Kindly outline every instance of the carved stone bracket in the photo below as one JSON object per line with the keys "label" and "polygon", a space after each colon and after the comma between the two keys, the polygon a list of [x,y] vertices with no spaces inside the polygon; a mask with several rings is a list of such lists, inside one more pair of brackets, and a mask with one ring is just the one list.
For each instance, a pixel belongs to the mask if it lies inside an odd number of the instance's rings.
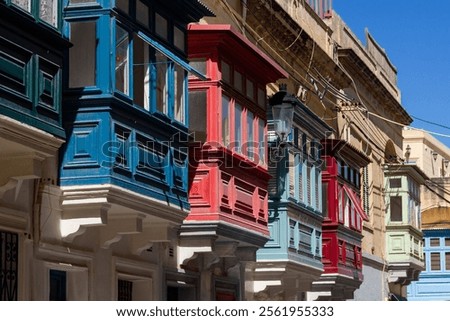
{"label": "carved stone bracket", "polygon": [[107,214],[110,207],[110,205],[103,203],[91,204],[90,206],[73,204],[69,205],[63,203],[63,214],[60,223],[60,228],[61,236],[65,241],[72,242],[76,236],[83,234],[86,230],[87,227],[94,226],[99,226],[107,224],[108,220]]}
{"label": "carved stone bracket", "polygon": [[126,234],[135,234],[142,233],[143,229],[142,224],[143,216],[134,214],[125,214],[118,216],[108,215],[108,221],[106,225],[99,227],[99,244],[101,248],[107,249],[113,244],[121,240],[122,236]]}
{"label": "carved stone bracket", "polygon": [[140,255],[144,251],[150,248],[154,243],[161,242],[170,242],[171,237],[170,236],[171,227],[169,223],[155,223],[151,224],[144,224],[142,232],[136,234],[130,235],[130,242],[131,252],[136,255]]}

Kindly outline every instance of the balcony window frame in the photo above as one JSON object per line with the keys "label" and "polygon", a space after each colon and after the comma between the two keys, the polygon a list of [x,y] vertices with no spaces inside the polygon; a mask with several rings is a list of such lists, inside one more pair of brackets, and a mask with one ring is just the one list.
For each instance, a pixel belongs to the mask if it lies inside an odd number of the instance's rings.
{"label": "balcony window frame", "polygon": [[62,2],[58,0],[51,0],[52,8],[52,18],[50,22],[42,17],[40,13],[44,10],[41,6],[44,2],[44,0],[27,0],[29,6],[26,8],[22,6],[14,0],[7,0],[6,2],[13,8],[18,10],[32,17],[35,21],[40,22],[49,27],[53,29],[61,30],[62,24],[62,18],[61,14],[62,10],[61,5],[62,7]]}
{"label": "balcony window frame", "polygon": [[[434,273],[450,273],[450,237],[447,235],[436,235],[434,236],[430,236],[425,239],[425,247],[424,252],[426,267],[427,272]],[[439,256],[439,260],[437,261],[439,264],[439,268],[432,269],[432,262],[431,258],[433,254]]]}
{"label": "balcony window frame", "polygon": [[[116,39],[115,34],[118,27],[128,32],[128,67],[128,77],[123,83],[128,87],[123,91],[117,89],[117,82],[116,73],[114,69],[114,93],[119,97],[133,103],[134,107],[144,109],[155,115],[164,118],[168,118],[172,121],[184,125],[188,125],[188,101],[187,97],[188,87],[188,79],[186,65],[182,64],[174,59],[173,55],[155,41],[140,31],[136,32],[128,28],[122,22],[116,20],[116,26],[113,33],[113,39]],[[149,66],[149,80],[147,89],[144,88],[144,92],[148,92],[148,97],[144,98],[144,107],[135,103],[134,90],[135,72],[134,74],[135,63],[134,42],[138,40],[144,42],[144,49],[148,50]],[[176,87],[180,82],[182,90],[176,98]],[[176,113],[177,102],[181,102],[180,112]],[[182,72],[181,78],[177,78],[178,72]],[[148,106],[145,102],[145,98],[148,98]],[[117,45],[114,41],[114,49]],[[181,94],[181,101],[178,100]],[[115,63],[116,58],[112,59]],[[176,79],[182,79],[181,82]],[[164,82],[161,81],[163,76]]]}
{"label": "balcony window frame", "polygon": [[[219,125],[218,140],[224,148],[231,150],[233,154],[238,155],[252,163],[262,166],[266,166],[266,159],[265,148],[259,146],[260,142],[266,142],[267,125],[266,121],[259,116],[248,104],[242,103],[242,101],[234,95],[229,94],[227,91],[223,90],[220,97],[220,106],[218,109],[219,119],[223,119],[224,107],[224,97],[229,98],[228,105],[228,131],[224,126],[223,120]],[[253,116],[252,125],[252,134],[253,142],[249,141],[247,118],[250,112]],[[261,131],[258,126],[260,126],[260,120],[262,120],[265,125],[262,131],[264,137],[260,137]],[[227,146],[226,141],[223,137],[224,133],[229,133],[229,141]],[[239,121],[236,117],[237,113],[237,109],[240,109],[240,116]],[[263,149],[265,150],[262,158],[259,156]],[[235,127],[240,123],[240,131]],[[239,142],[237,139],[239,136]]]}

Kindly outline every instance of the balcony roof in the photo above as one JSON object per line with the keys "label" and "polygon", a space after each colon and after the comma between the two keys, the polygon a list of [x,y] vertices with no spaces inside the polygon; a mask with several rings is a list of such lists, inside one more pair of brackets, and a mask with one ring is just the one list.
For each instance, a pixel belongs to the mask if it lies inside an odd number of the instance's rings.
{"label": "balcony roof", "polygon": [[399,176],[405,175],[409,176],[421,185],[425,183],[430,178],[415,164],[409,163],[406,163],[402,164],[385,164],[385,175],[388,176],[394,176],[392,175]]}
{"label": "balcony roof", "polygon": [[252,76],[259,78],[259,82],[264,84],[276,81],[281,78],[288,78],[288,73],[274,61],[243,35],[235,30],[232,26],[225,24],[190,24],[188,27],[188,37],[189,55],[195,54],[200,52],[205,53],[214,51],[232,61],[234,61],[242,68],[247,68],[248,73]]}

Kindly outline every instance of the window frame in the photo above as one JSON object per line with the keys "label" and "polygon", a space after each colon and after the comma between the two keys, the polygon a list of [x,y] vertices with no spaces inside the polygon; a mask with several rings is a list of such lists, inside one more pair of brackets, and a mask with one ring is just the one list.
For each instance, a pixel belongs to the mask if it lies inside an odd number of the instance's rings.
{"label": "window frame", "polygon": [[56,17],[49,22],[41,17],[41,3],[44,0],[28,0],[29,4],[28,8],[24,8],[18,4],[13,0],[7,0],[7,4],[8,4],[12,7],[33,17],[35,21],[44,23],[44,25],[53,29],[61,30],[62,24],[62,17],[61,13],[62,11],[61,5],[62,5],[61,1],[57,0],[51,0],[52,6],[52,15]]}
{"label": "window frame", "polygon": [[[117,48],[116,37],[117,27],[127,31],[128,35],[128,79],[123,82],[128,87],[123,92],[117,89],[117,81],[115,69],[113,74],[114,94],[129,102],[132,102],[134,107],[143,109],[149,111],[151,114],[158,115],[163,118],[168,118],[172,121],[187,126],[188,122],[188,101],[187,97],[188,89],[188,77],[186,68],[187,64],[180,64],[180,60],[174,59],[174,55],[165,48],[140,31],[136,32],[125,26],[121,21],[115,20],[115,25],[113,35],[112,34],[114,47]],[[143,90],[149,92],[148,107],[137,104],[134,89],[135,74],[134,71],[135,64],[134,43],[138,39],[144,43],[144,49],[148,50],[149,66],[149,75],[148,88]],[[177,71],[181,71],[182,75],[181,96],[182,96],[180,112],[176,113],[176,104],[179,96],[175,97],[177,80],[175,79]],[[163,70],[163,75],[165,78],[164,87],[160,88],[159,70]],[[163,57],[165,66],[164,68],[158,69],[159,64],[158,57]],[[158,90],[162,89],[162,96],[161,101],[158,100]],[[115,65],[116,57],[116,52],[115,50],[113,62]],[[163,102],[161,107],[158,102]]]}
{"label": "window frame", "polygon": [[[220,121],[218,136],[218,140],[223,147],[232,151],[232,153],[241,157],[258,166],[267,166],[267,160],[266,149],[260,146],[261,141],[266,145],[267,122],[258,115],[253,108],[249,108],[249,104],[242,103],[240,97],[236,98],[236,95],[232,95],[222,89],[222,92],[220,96],[220,106],[217,111],[219,115],[219,119],[223,119],[224,107],[224,97],[228,98],[228,125],[229,141],[227,146],[225,145],[224,132],[224,122]],[[239,131],[240,141],[240,146],[236,146],[237,140],[237,133],[236,129],[237,121],[236,114],[237,106],[241,108],[239,123],[241,127]],[[249,141],[248,128],[248,116],[250,112],[253,115],[252,120],[252,142]],[[263,139],[259,137],[261,132],[259,127],[260,125],[260,121],[262,121],[264,125],[262,132],[263,134]],[[260,154],[264,149],[264,155],[261,159]]]}
{"label": "window frame", "polygon": [[[426,268],[427,272],[434,273],[450,273],[450,242],[446,242],[446,240],[450,240],[450,238],[448,235],[444,235],[435,235],[427,237],[425,240],[424,257],[425,255]],[[432,263],[431,258],[433,254],[439,255],[439,269],[432,269]]]}

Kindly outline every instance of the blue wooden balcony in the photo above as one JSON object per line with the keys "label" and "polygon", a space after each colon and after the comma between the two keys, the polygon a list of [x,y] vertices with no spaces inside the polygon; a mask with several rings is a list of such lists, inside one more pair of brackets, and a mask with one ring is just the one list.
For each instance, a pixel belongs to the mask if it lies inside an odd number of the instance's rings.
{"label": "blue wooden balcony", "polygon": [[29,12],[12,3],[6,4],[0,2],[0,114],[4,115],[27,125],[37,128],[60,138],[64,138],[64,132],[62,128],[61,105],[63,51],[70,45],[62,36],[57,28],[59,15],[55,14],[53,20],[45,21],[44,17],[36,18],[40,13]]}

